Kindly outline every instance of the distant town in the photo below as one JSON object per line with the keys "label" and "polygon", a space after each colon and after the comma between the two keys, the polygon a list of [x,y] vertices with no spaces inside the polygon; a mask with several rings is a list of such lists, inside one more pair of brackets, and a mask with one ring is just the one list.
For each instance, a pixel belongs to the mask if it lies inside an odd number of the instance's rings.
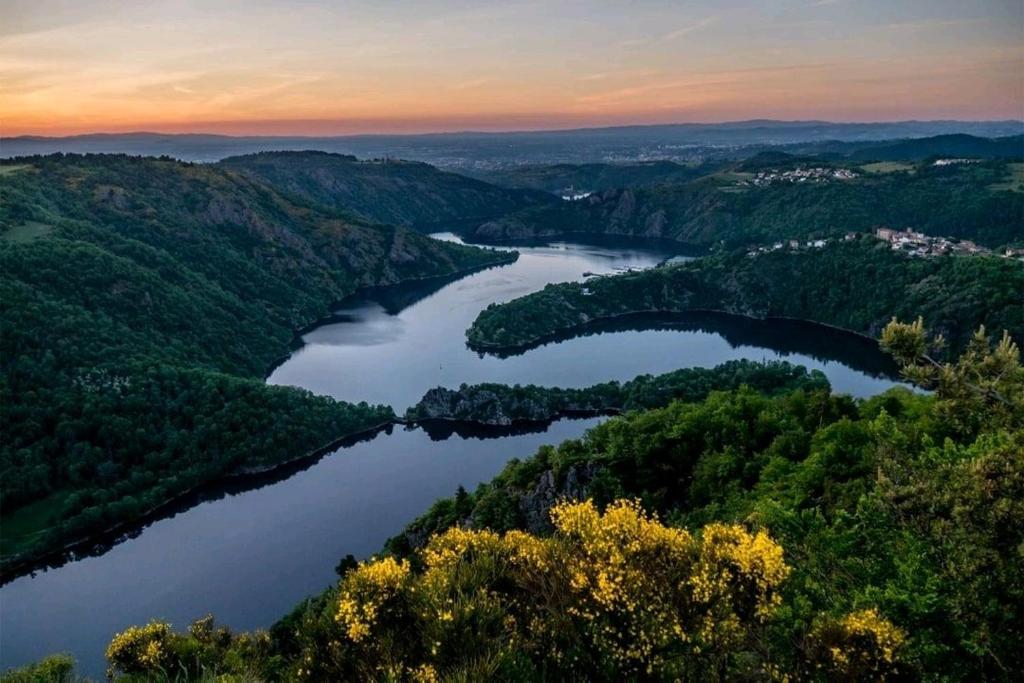
{"label": "distant town", "polygon": [[[870,235],[889,244],[894,251],[901,251],[911,256],[924,258],[948,255],[995,255],[996,253],[970,240],[960,240],[939,236],[929,236],[908,228],[901,230],[885,227],[878,227]],[[746,254],[751,257],[783,249],[791,250],[821,248],[835,240],[827,239],[778,241],[770,245],[751,248]],[[997,255],[1024,261],[1024,248],[1007,247]],[[842,239],[849,242],[867,233],[847,232]]]}
{"label": "distant town", "polygon": [[760,171],[751,179],[738,181],[737,186],[765,186],[777,183],[821,183],[833,180],[850,180],[856,178],[860,175],[850,169],[823,167],[813,167],[811,168],[800,168],[785,171],[773,170]]}

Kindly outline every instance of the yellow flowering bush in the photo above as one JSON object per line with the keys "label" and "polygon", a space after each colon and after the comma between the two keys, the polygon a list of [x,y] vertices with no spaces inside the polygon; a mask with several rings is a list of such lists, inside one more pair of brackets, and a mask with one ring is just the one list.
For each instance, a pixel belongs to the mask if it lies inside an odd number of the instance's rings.
{"label": "yellow flowering bush", "polygon": [[132,626],[114,637],[107,648],[106,656],[109,663],[108,674],[110,678],[125,676],[132,680],[254,680],[260,667],[266,662],[271,645],[270,637],[264,630],[235,635],[229,629],[215,625],[212,617],[208,616],[192,623],[186,633],[175,633],[167,622],[153,621],[143,626]]}
{"label": "yellow flowering bush", "polygon": [[407,561],[398,562],[394,558],[388,557],[378,561],[361,564],[349,574],[340,598],[335,618],[344,628],[347,637],[355,643],[367,637],[382,611],[387,609],[389,602],[395,597],[409,576],[410,568]]}
{"label": "yellow flowering bush", "polygon": [[826,670],[831,678],[847,680],[862,680],[866,678],[885,678],[895,673],[898,665],[897,654],[907,638],[903,632],[880,614],[875,607],[850,613],[839,619],[824,619],[817,624],[811,635],[813,653],[812,658],[818,668]]}
{"label": "yellow flowering bush", "polygon": [[555,532],[547,539],[516,531],[504,534],[455,527],[433,537],[419,553],[422,572],[412,572],[410,564],[387,557],[362,564],[342,579],[335,610],[342,646],[337,675],[378,677],[385,675],[428,681],[441,670],[486,675],[525,659],[534,667],[600,678],[627,676],[682,676],[700,670],[701,663],[728,653],[756,623],[766,618],[778,601],[776,590],[788,573],[780,547],[763,533],[751,534],[739,526],[709,525],[700,536],[664,525],[631,500],[613,503],[602,513],[590,502],[557,504],[551,511]]}
{"label": "yellow flowering bush", "polygon": [[750,625],[767,617],[780,600],[775,591],[788,574],[781,548],[762,533],[752,535],[739,526],[714,524],[704,528],[700,541],[684,530],[666,527],[644,512],[636,502],[621,501],[611,504],[602,516],[590,501],[557,506],[551,511],[556,530],[554,541],[568,544],[564,562],[570,572],[570,585],[577,602],[566,611],[586,624],[584,630],[593,647],[592,656],[608,658],[613,669],[626,674],[669,674],[693,661],[703,650],[723,653],[740,641]]}
{"label": "yellow flowering bush", "polygon": [[110,665],[109,675],[113,676],[116,671],[127,673],[154,673],[163,671],[170,655],[168,642],[172,634],[170,625],[166,622],[154,620],[144,626],[133,626],[118,634],[112,639],[106,651],[106,657]]}

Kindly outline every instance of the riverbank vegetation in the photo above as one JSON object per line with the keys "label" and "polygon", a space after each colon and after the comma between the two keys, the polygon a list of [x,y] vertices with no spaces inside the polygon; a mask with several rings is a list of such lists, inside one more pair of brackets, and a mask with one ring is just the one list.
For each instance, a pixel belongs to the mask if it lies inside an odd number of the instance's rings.
{"label": "riverbank vegetation", "polygon": [[303,604],[267,632],[234,635],[204,619],[182,633],[161,622],[130,628],[113,640],[107,652],[113,676],[124,680],[242,676],[259,679],[534,680],[539,678],[741,680],[1011,679],[1024,665],[1019,647],[1024,619],[1024,573],[1018,552],[1024,540],[1024,373],[1018,347],[1005,335],[995,343],[979,330],[956,361],[933,363],[934,338],[919,324],[891,323],[882,341],[910,375],[930,382],[934,395],[898,389],[861,401],[820,390],[800,390],[773,397],[745,388],[611,419],[579,438],[509,464],[495,480],[437,504],[375,559],[340,564],[340,584]]}
{"label": "riverbank vegetation", "polygon": [[607,382],[580,389],[550,387],[494,384],[461,385],[456,391],[439,387],[429,391],[422,400],[406,411],[405,420],[414,421],[441,419],[504,426],[525,422],[547,422],[564,415],[597,415],[660,407],[677,400],[692,402],[701,400],[715,390],[733,390],[745,385],[767,395],[799,389],[810,391],[828,389],[828,381],[820,371],[808,372],[804,367],[782,362],[759,362],[737,359],[712,368],[686,368],[655,376],[643,375],[626,382]]}
{"label": "riverbank vegetation", "polygon": [[482,350],[498,350],[531,346],[601,320],[649,312],[678,313],[693,310],[713,310],[757,318],[781,317],[808,320],[875,337],[892,316],[922,316],[930,329],[942,334],[953,353],[965,348],[978,325],[1007,330],[1016,338],[1024,338],[1024,271],[1019,262],[997,257],[962,257],[914,258],[893,251],[882,241],[867,236],[854,240],[831,243],[821,248],[783,249],[753,256],[737,253],[577,283],[551,284],[542,290],[482,311],[467,332],[468,344]]}
{"label": "riverbank vegetation", "polygon": [[[109,529],[214,478],[297,458],[349,434],[369,429],[392,418],[391,408],[346,404],[291,388],[265,386],[261,380],[268,367],[285,353],[295,331],[327,314],[332,304],[361,287],[451,274],[515,259],[513,254],[442,243],[401,228],[371,224],[345,214],[297,202],[252,179],[212,167],[151,158],[61,155],[18,160],[17,172],[0,175],[0,393],[2,397],[0,462],[3,524],[0,534],[4,571],[95,532]],[[26,236],[23,225],[47,226]]]}

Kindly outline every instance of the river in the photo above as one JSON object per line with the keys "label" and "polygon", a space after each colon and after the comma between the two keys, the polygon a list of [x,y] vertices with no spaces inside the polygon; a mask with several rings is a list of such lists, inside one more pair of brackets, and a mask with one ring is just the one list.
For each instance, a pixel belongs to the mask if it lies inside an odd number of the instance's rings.
{"label": "river", "polygon": [[[235,629],[265,628],[304,598],[332,583],[336,562],[347,553],[367,557],[439,497],[451,495],[460,483],[470,489],[497,474],[510,458],[530,456],[540,445],[577,437],[600,419],[559,420],[547,427],[519,433],[393,427],[283,471],[213,489],[88,556],[14,580],[0,589],[0,668],[14,667],[53,652],[72,652],[82,674],[102,679],[104,647],[116,631],[157,617],[181,627],[209,612]],[[466,348],[463,333],[482,308],[543,288],[544,284],[651,266],[676,254],[663,246],[605,241],[590,244],[559,242],[522,247],[519,261],[461,278],[365,292],[341,304],[332,320],[307,333],[287,361],[272,371],[268,383],[296,385],[344,400],[390,404],[400,414],[432,387],[487,381],[576,387],[684,367],[711,366],[734,358],[781,359],[824,371],[836,391],[866,397],[895,384],[891,366],[869,341],[816,326],[782,321],[762,322],[710,315],[624,322],[505,358],[477,353]]]}

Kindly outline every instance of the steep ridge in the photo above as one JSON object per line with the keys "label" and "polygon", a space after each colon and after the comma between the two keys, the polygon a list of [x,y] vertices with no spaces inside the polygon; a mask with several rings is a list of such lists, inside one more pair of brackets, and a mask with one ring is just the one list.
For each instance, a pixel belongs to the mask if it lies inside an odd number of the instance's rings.
{"label": "steep ridge", "polygon": [[513,260],[516,255],[443,243],[399,227],[376,225],[286,197],[261,181],[225,169],[152,158],[68,155],[20,159],[0,165],[0,340],[3,443],[0,452],[4,514],[2,557],[23,559],[130,520],[201,484],[233,472],[266,467],[310,453],[345,435],[368,429],[393,418],[390,407],[346,404],[291,388],[265,386],[260,378],[285,351],[296,330],[328,314],[331,304],[362,287],[451,274]]}
{"label": "steep ridge", "polygon": [[359,160],[355,156],[309,151],[305,152],[270,152],[226,158],[218,166],[266,181],[282,192],[306,202],[351,212],[363,219],[428,230],[470,225],[530,207],[555,205],[557,199],[543,192],[503,188],[453,173],[445,172],[425,163],[388,159]]}

